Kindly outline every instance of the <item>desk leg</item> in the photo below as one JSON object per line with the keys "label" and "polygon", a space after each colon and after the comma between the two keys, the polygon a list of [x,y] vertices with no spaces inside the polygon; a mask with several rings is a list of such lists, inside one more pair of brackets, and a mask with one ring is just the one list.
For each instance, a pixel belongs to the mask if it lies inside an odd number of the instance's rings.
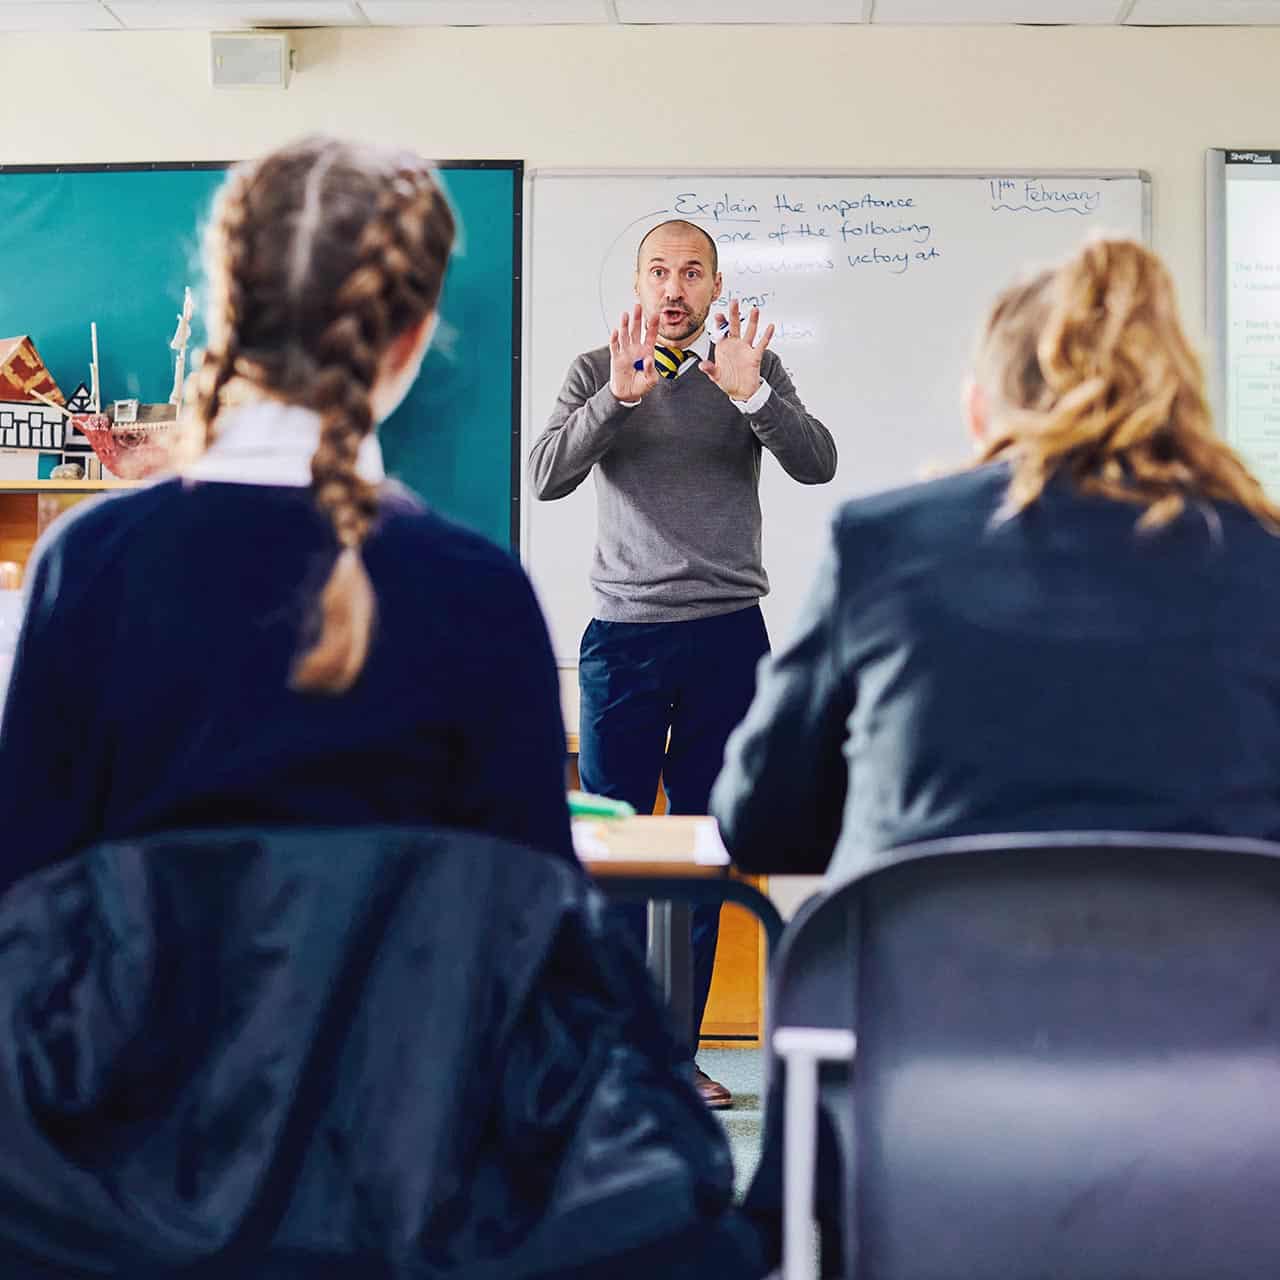
{"label": "desk leg", "polygon": [[671,984],[670,972],[671,956],[670,950],[671,902],[650,900],[647,905],[648,934],[647,939],[647,961],[649,970],[663,999],[669,1001]]}
{"label": "desk leg", "polygon": [[697,1028],[693,1027],[693,962],[691,940],[691,909],[686,903],[651,900],[648,905],[648,964],[653,978],[667,1005],[675,1034],[696,1053]]}
{"label": "desk leg", "polygon": [[676,1034],[683,1037],[691,1052],[697,1054],[698,1029],[693,1023],[694,972],[691,938],[692,908],[686,903],[674,902],[670,904],[670,984],[669,1005]]}

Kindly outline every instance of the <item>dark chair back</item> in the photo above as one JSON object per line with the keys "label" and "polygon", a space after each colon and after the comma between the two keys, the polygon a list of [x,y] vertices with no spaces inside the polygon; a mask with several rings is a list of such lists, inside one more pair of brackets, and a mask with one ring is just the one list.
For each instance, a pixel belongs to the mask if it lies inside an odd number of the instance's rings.
{"label": "dark chair back", "polygon": [[455,1276],[475,1280],[634,1274],[619,1263],[692,1237],[706,1251],[731,1236],[732,1160],[723,1132],[701,1102],[636,950],[613,942],[603,901],[575,864],[474,831],[374,828],[172,832],[104,844],[16,884],[0,905],[0,1278],[130,1276],[130,1280],[319,1277],[336,1280]]}
{"label": "dark chair back", "polygon": [[1108,832],[949,839],[895,851],[889,864],[813,899],[788,929],[774,971],[770,1027],[848,1028],[858,1037],[854,1062],[823,1067],[819,1094],[841,1166],[818,1174],[838,1182],[845,1275],[882,1280],[1197,1280],[1280,1276],[1280,845],[1244,840]]}

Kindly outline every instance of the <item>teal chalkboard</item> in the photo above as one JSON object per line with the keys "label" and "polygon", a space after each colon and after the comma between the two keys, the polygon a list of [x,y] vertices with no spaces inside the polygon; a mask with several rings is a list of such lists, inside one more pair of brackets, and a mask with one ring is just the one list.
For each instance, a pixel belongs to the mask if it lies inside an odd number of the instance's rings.
{"label": "teal chalkboard", "polygon": [[[29,334],[66,395],[88,377],[90,320],[97,324],[103,399],[165,400],[172,384],[172,356],[168,348],[187,283],[202,297],[200,250],[203,229],[225,165],[0,166],[0,337]],[[518,543],[519,453],[518,386],[522,163],[514,161],[444,162],[441,177],[461,224],[460,240],[444,288],[437,339],[413,392],[381,431],[388,469],[442,512],[509,548]],[[203,326],[196,318],[192,348],[203,343]]]}

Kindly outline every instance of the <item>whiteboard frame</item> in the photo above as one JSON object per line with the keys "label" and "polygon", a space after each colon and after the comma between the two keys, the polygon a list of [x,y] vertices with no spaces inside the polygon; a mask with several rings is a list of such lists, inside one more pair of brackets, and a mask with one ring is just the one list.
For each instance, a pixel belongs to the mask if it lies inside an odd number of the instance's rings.
{"label": "whiteboard frame", "polygon": [[1205,155],[1205,336],[1211,348],[1207,363],[1211,410],[1221,434],[1226,435],[1226,324],[1226,162],[1227,148],[1210,148]]}
{"label": "whiteboard frame", "polygon": [[[532,421],[532,308],[537,266],[533,253],[533,231],[536,218],[538,178],[670,179],[683,177],[712,178],[834,178],[925,179],[1043,178],[1047,179],[1134,180],[1141,182],[1143,241],[1149,247],[1152,241],[1152,176],[1144,169],[1035,168],[1031,167],[901,169],[801,167],[707,168],[696,166],[627,168],[547,166],[526,169],[524,246],[525,282],[522,331],[522,403],[520,451],[520,522],[519,557],[528,572],[530,525],[534,498],[528,491],[527,457],[529,448],[542,428]],[[575,671],[578,664],[556,661],[559,671]]]}

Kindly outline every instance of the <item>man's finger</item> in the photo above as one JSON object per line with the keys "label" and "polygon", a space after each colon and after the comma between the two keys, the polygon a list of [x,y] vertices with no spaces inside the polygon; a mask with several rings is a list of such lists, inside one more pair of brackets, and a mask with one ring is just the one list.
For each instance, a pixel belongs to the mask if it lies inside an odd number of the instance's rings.
{"label": "man's finger", "polygon": [[625,346],[630,344],[631,340],[630,318],[629,313],[624,311],[620,319],[619,330],[621,344]]}
{"label": "man's finger", "polygon": [[754,343],[758,327],[759,315],[759,311],[758,307],[753,307],[750,314],[745,335],[746,340],[749,345]]}
{"label": "man's finger", "polygon": [[757,349],[762,351],[767,348],[775,332],[775,327],[771,322],[767,327]]}
{"label": "man's finger", "polygon": [[729,320],[729,336],[732,338],[739,338],[741,333],[740,322],[740,308],[736,299],[730,303]]}
{"label": "man's finger", "polygon": [[619,333],[617,329],[611,332],[609,343],[611,353],[615,358],[620,356],[621,352],[621,347]]}
{"label": "man's finger", "polygon": [[657,342],[658,334],[659,318],[656,313],[645,318],[645,347],[651,354]]}
{"label": "man's finger", "polygon": [[721,367],[717,364],[707,361],[700,362],[699,368],[714,382],[718,384],[720,383],[722,375]]}

